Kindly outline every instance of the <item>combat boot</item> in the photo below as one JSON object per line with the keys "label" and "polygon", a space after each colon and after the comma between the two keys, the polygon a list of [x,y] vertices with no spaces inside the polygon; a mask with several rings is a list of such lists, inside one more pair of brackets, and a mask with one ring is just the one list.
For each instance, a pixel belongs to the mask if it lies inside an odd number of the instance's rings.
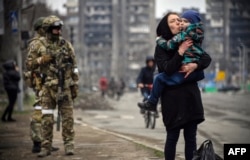
{"label": "combat boot", "polygon": [[52,145],[51,150],[51,152],[54,152],[59,150],[59,148],[57,147],[53,147]]}
{"label": "combat boot", "polygon": [[41,142],[38,142],[34,141],[33,144],[32,153],[39,153],[41,150]]}
{"label": "combat boot", "polygon": [[42,148],[40,152],[39,152],[37,156],[43,158],[41,157],[45,157],[51,154],[52,153],[48,150],[44,148]]}
{"label": "combat boot", "polygon": [[74,149],[73,145],[66,145],[65,148],[65,154],[68,155],[74,155]]}

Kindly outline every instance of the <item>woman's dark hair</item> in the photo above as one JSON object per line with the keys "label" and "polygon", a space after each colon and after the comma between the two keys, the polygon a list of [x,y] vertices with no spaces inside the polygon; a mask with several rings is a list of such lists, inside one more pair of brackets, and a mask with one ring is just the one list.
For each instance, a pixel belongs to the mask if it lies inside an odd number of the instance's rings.
{"label": "woman's dark hair", "polygon": [[172,38],[173,36],[173,35],[168,25],[168,19],[169,15],[175,14],[173,15],[179,15],[178,13],[174,12],[170,12],[166,14],[161,20],[158,25],[156,32],[157,36],[161,36],[165,39],[168,40]]}

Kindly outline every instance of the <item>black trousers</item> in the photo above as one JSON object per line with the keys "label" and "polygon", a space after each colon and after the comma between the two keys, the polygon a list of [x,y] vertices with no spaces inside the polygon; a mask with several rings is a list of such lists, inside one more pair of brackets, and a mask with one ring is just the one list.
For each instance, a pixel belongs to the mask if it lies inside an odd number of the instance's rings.
{"label": "black trousers", "polygon": [[18,91],[16,90],[6,90],[8,97],[8,103],[9,101],[8,105],[5,110],[2,116],[2,120],[6,120],[5,119],[7,115],[7,120],[8,120],[12,119],[12,115],[14,107],[17,97]]}
{"label": "black trousers", "polygon": [[178,141],[181,129],[183,129],[184,138],[185,142],[185,159],[188,160],[192,160],[193,154],[193,153],[196,149],[197,146],[196,141],[197,124],[195,121],[194,123],[190,123],[183,126],[184,127],[176,128],[171,130],[167,130],[167,137],[166,141],[164,155],[165,153],[165,159],[168,160],[175,160],[176,150],[176,145]]}

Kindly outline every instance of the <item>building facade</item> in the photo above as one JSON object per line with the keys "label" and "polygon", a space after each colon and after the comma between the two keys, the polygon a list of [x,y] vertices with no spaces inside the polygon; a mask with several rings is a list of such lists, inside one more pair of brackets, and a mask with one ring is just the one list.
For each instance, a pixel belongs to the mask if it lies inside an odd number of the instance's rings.
{"label": "building facade", "polygon": [[132,77],[136,77],[138,73],[138,66],[144,66],[145,64],[145,60],[146,56],[150,55],[154,55],[155,44],[156,30],[155,7],[155,1],[149,0],[129,0],[124,2],[125,4],[126,2],[126,8],[124,16],[125,22],[125,32],[127,36],[125,36],[125,41],[127,46],[125,46],[126,56],[127,60],[127,70],[130,76]]}
{"label": "building facade", "polygon": [[113,12],[112,0],[98,0],[94,1],[90,0],[83,0],[79,2],[79,18],[80,16],[79,31],[80,35],[79,40],[81,44],[81,50],[84,57],[84,75],[89,78],[85,80],[87,84],[90,85],[99,78],[102,74],[106,74],[110,72],[110,67],[112,52],[112,10]]}
{"label": "building facade", "polygon": [[[65,4],[63,5],[66,9],[66,15],[64,18],[64,22],[65,24],[63,28],[63,33],[64,38],[65,38],[71,42],[74,48],[77,59],[78,68],[80,73],[83,73],[84,69],[83,63],[84,59],[84,56],[81,50],[81,44],[79,41],[80,34],[79,33],[79,15],[78,0],[67,0]],[[79,86],[81,86],[81,88],[84,84],[84,78],[85,76],[82,74],[80,74],[80,79],[82,79],[83,81],[79,81]]]}
{"label": "building facade", "polygon": [[215,70],[215,65],[216,67],[219,63],[223,69],[225,67],[225,63],[226,62],[221,59],[225,58],[224,47],[224,21],[223,14],[224,16],[223,9],[223,1],[219,1],[211,0],[212,1],[207,1],[206,6],[206,20],[205,27],[206,25],[205,32],[205,37],[204,46],[207,51],[211,56],[213,59],[211,66],[212,69]]}
{"label": "building facade", "polygon": [[[129,0],[126,1],[122,0],[84,0],[79,2],[80,32],[80,36],[79,40],[81,44],[84,55],[84,61],[85,74],[87,74],[91,83],[97,83],[100,76],[104,75],[111,79],[111,77],[118,78],[123,78],[127,79],[130,77],[136,78],[135,77],[140,67],[132,67],[141,65],[147,55],[149,54],[153,55],[153,50],[152,50],[154,43],[155,22],[154,1],[148,0],[139,0],[135,1]],[[135,74],[134,70],[137,70]]]}
{"label": "building facade", "polygon": [[205,35],[206,42],[206,48],[211,55],[213,59],[214,65],[217,70],[225,70],[227,73],[227,79],[229,80],[233,77],[242,77],[243,75],[247,76],[249,69],[250,69],[248,64],[250,51],[249,48],[250,44],[250,40],[248,37],[250,36],[250,32],[249,28],[250,24],[250,8],[248,4],[247,0],[240,0],[238,1],[234,0],[230,1],[224,0],[206,0],[206,11],[207,9],[206,18],[208,23],[206,29],[206,37]]}

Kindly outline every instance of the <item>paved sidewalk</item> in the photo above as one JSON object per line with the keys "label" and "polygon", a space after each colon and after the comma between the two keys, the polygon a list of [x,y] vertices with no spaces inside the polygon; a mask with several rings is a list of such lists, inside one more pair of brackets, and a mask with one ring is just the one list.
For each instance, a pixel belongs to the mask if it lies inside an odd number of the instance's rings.
{"label": "paved sidewalk", "polygon": [[[54,160],[58,159],[63,160],[70,160],[68,159],[77,160],[131,160],[135,159],[140,160],[148,160],[152,159],[157,160],[163,160],[163,158],[157,157],[163,153],[148,148],[142,145],[137,144],[131,141],[126,139],[92,127],[81,123],[75,125],[76,136],[75,139],[75,155],[71,156],[65,156],[64,154],[63,141],[62,143],[61,133],[54,131],[54,146],[59,147],[60,150],[47,157],[42,159],[49,160]],[[4,123],[0,122],[0,160],[30,160],[39,159],[36,154],[31,153],[32,143],[29,136],[29,113],[19,113],[14,115],[18,122],[8,123]]]}

